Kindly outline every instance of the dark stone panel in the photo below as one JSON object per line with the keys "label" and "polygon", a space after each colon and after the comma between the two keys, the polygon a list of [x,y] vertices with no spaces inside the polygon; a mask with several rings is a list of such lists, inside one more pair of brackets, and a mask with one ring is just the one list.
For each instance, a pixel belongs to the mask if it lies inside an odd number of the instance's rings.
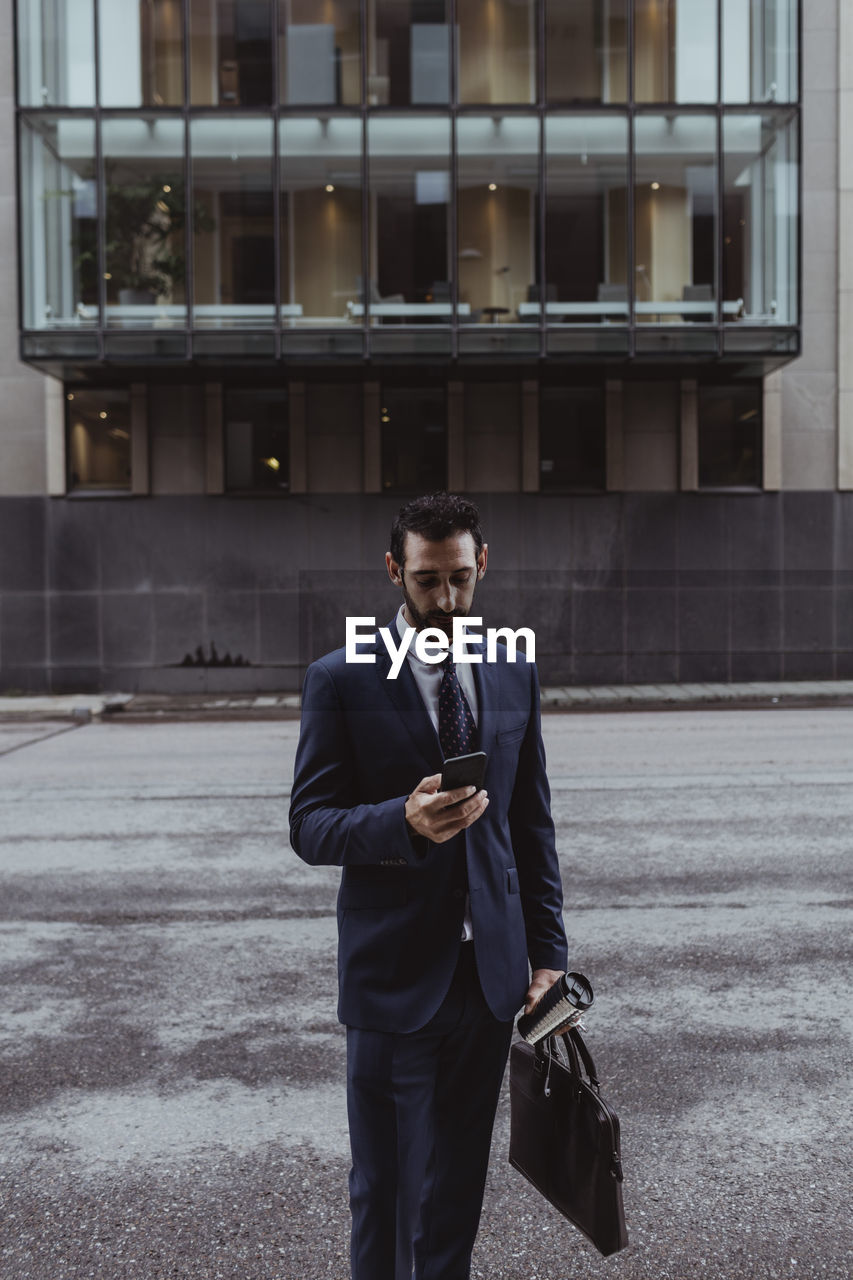
{"label": "dark stone panel", "polygon": [[725,652],[688,653],[682,652],[679,657],[679,681],[686,683],[726,683],[729,678],[729,655]]}
{"label": "dark stone panel", "polygon": [[239,655],[253,664],[258,661],[258,626],[257,593],[253,591],[233,591],[229,592],[207,592],[207,634],[209,642],[215,646],[221,660],[228,653],[233,660]]}
{"label": "dark stone panel", "polygon": [[625,572],[621,569],[602,569],[575,569],[571,571],[572,588],[604,589],[618,589],[624,586],[625,580]]}
{"label": "dark stone panel", "polygon": [[681,494],[678,501],[677,515],[678,563],[680,570],[725,570],[728,566],[728,534],[726,518],[726,499],[723,495]]}
{"label": "dark stone panel", "polygon": [[578,652],[574,658],[574,685],[581,686],[619,685],[625,682],[625,664],[623,655],[584,654]]}
{"label": "dark stone panel", "polygon": [[751,590],[757,588],[783,588],[785,580],[785,576],[782,570],[763,570],[733,569],[730,575],[731,586],[743,590]]}
{"label": "dark stone panel", "polygon": [[661,570],[647,570],[627,569],[623,575],[625,587],[657,592],[674,589],[678,583],[678,573],[675,569]]}
{"label": "dark stone panel", "polygon": [[725,498],[726,521],[728,528],[730,565],[735,574],[748,570],[764,572],[782,569],[782,547],[781,496],[777,494],[732,495]]}
{"label": "dark stone panel", "polygon": [[194,656],[197,646],[203,646],[207,651],[208,639],[204,618],[204,598],[201,592],[172,591],[155,593],[152,597],[154,616],[154,661],[157,666],[167,666],[181,663],[187,653]]}
{"label": "dark stone panel", "polygon": [[[573,600],[570,584],[570,575],[564,571],[551,574],[538,572],[533,574],[518,574],[518,588],[504,588],[500,593],[504,597],[502,609],[482,609],[485,626],[511,625],[515,628],[522,626],[532,628],[536,637],[537,655],[571,654]],[[479,591],[473,613],[480,614]]]}
{"label": "dark stone panel", "polygon": [[749,682],[778,681],[782,679],[782,655],[778,652],[737,652],[733,651],[731,655],[731,682],[736,683]]}
{"label": "dark stone panel", "polygon": [[[572,497],[571,511],[571,542],[569,550],[572,565],[577,569],[598,571],[618,571],[624,563],[623,514],[623,500],[621,495],[602,494],[598,495]],[[549,548],[542,548],[543,554],[547,557]]]}
{"label": "dark stone panel", "polygon": [[782,671],[784,680],[798,681],[807,680],[832,680],[835,676],[834,654],[830,652],[784,652],[783,657]]}
{"label": "dark stone panel", "polygon": [[101,691],[103,674],[101,666],[75,665],[58,665],[50,669],[50,691],[54,694],[96,693]]}
{"label": "dark stone panel", "polygon": [[624,495],[624,532],[625,564],[628,569],[661,571],[677,568],[677,528],[678,494],[641,493]]}
{"label": "dark stone panel", "polygon": [[0,598],[0,668],[5,672],[8,667],[43,667],[47,660],[47,600],[43,594],[28,593],[24,594],[3,594]]}
{"label": "dark stone panel", "polygon": [[[526,495],[531,501],[525,501],[522,507],[521,540],[514,558],[514,567],[549,568],[555,570],[565,570],[578,562],[572,550],[573,498],[561,495]],[[484,525],[483,530],[486,542],[490,542],[490,529]],[[480,495],[472,495],[476,502]]]}
{"label": "dark stone panel", "polygon": [[263,663],[297,663],[299,658],[299,609],[300,603],[298,593],[294,592],[261,592],[258,597],[258,619],[259,623],[258,662]]}
{"label": "dark stone panel", "polygon": [[4,664],[0,669],[0,696],[10,696],[21,693],[34,694],[44,694],[50,692],[49,671],[46,666],[19,667]]}
{"label": "dark stone panel", "polygon": [[626,659],[626,681],[630,684],[676,683],[678,678],[678,662],[677,655],[673,653],[629,653]]}
{"label": "dark stone panel", "polygon": [[74,594],[59,594],[49,597],[49,616],[51,663],[53,667],[99,668],[101,660],[99,637],[99,612],[100,598],[97,594],[78,593]]}
{"label": "dark stone panel", "polygon": [[840,571],[853,572],[853,492],[838,492],[833,495],[834,521],[834,567]]}
{"label": "dark stone panel", "polygon": [[[391,588],[386,575],[383,583],[378,573],[368,575],[332,570],[306,572],[301,577],[299,617],[299,663],[304,666],[329,652],[344,647],[346,636],[346,618],[355,616],[375,618],[376,626],[391,625],[403,597]],[[364,577],[371,577],[374,583],[372,600],[365,588]]]}
{"label": "dark stone panel", "polygon": [[853,652],[853,588],[840,588],[836,593],[835,648],[839,651],[848,651]]}
{"label": "dark stone panel", "polygon": [[101,532],[100,523],[102,506],[111,506],[119,510],[130,506],[130,499],[108,501],[93,498],[52,503],[49,509],[48,573],[50,586],[54,591],[98,591],[101,585],[100,568]]}
{"label": "dark stone panel", "polygon": [[574,683],[574,664],[570,654],[547,654],[540,657],[537,647],[537,665],[541,687],[565,685],[570,685]]}
{"label": "dark stone panel", "polygon": [[831,651],[833,644],[833,625],[834,605],[833,594],[830,589],[807,589],[793,588],[783,593],[783,643],[785,651]]}
{"label": "dark stone panel", "polygon": [[151,665],[153,658],[154,609],[151,595],[147,593],[126,594],[122,593],[106,593],[102,596],[101,615],[103,658],[106,666],[126,666]]}
{"label": "dark stone panel", "polygon": [[650,591],[629,590],[626,594],[627,633],[625,645],[626,653],[635,654],[674,652],[677,646],[676,617],[677,597],[675,592],[666,590]]}
{"label": "dark stone panel", "polygon": [[729,646],[729,592],[724,590],[710,590],[682,589],[678,595],[678,645],[682,654],[708,652],[727,653]]}
{"label": "dark stone panel", "polygon": [[833,566],[834,533],[833,526],[833,495],[827,492],[788,492],[783,495],[783,534],[784,566],[786,570],[830,570]]}
{"label": "dark stone panel", "polygon": [[[316,559],[307,530],[314,504],[323,505],[335,513],[338,541],[337,551],[329,551],[325,565],[357,565],[360,560],[360,528],[355,516],[339,510],[336,498],[324,505],[317,500],[286,497],[279,499],[224,497],[205,498],[202,514],[204,568],[197,581],[225,590],[253,587],[266,590],[291,588],[297,585],[299,571],[323,561]],[[384,542],[376,548],[375,561],[381,567],[386,547]],[[352,547],[359,548],[353,560]]]}
{"label": "dark stone panel", "polygon": [[573,598],[573,646],[575,654],[622,654],[624,649],[623,626],[624,593],[620,590],[575,591]]}
{"label": "dark stone panel", "polygon": [[707,591],[727,591],[732,581],[732,574],[728,569],[718,570],[704,569],[706,570],[695,569],[697,570],[679,570],[677,577],[677,584],[680,588]]}
{"label": "dark stone panel", "polygon": [[731,606],[732,624],[731,631],[733,651],[756,651],[779,652],[781,643],[782,593],[778,590],[762,588],[742,590],[738,584],[731,592]]}
{"label": "dark stone panel", "polygon": [[853,652],[849,651],[835,653],[835,678],[839,680],[853,680]]}
{"label": "dark stone panel", "polygon": [[0,503],[0,591],[37,591],[45,588],[46,509],[48,500],[40,498],[1,498]]}
{"label": "dark stone panel", "polygon": [[784,570],[781,576],[782,585],[787,588],[831,589],[837,585],[837,576],[834,570],[829,569],[825,570],[810,569],[808,570]]}

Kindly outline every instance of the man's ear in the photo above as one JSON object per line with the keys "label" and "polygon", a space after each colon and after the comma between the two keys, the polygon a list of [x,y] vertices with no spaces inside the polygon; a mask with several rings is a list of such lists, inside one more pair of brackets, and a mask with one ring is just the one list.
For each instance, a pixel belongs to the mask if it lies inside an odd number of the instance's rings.
{"label": "man's ear", "polygon": [[482,579],[486,571],[486,568],[488,556],[488,544],[484,543],[477,560],[477,578],[478,580]]}
{"label": "man's ear", "polygon": [[390,551],[386,553],[385,560],[387,569],[391,582],[395,585],[402,586],[401,567],[393,558]]}

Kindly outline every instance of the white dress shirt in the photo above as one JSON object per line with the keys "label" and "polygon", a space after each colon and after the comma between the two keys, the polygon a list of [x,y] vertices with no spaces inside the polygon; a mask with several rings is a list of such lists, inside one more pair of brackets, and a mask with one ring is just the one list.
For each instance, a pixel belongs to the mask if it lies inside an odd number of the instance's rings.
{"label": "white dress shirt", "polygon": [[[443,673],[443,667],[437,663],[424,663],[416,654],[413,641],[407,652],[407,661],[423,701],[437,734],[439,730],[439,694]],[[470,708],[475,724],[478,724],[478,704],[476,686],[471,664],[456,665],[457,678]],[[463,941],[473,940],[473,930],[470,905],[470,897],[466,894],[462,936]],[[404,616],[404,606],[401,606],[396,617],[398,636],[402,640],[405,631],[409,625]]]}

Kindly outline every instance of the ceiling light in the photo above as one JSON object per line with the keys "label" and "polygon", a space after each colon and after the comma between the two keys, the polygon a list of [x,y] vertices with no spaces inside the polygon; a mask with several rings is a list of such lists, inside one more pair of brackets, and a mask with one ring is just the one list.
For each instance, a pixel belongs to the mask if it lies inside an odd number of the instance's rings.
{"label": "ceiling light", "polygon": [[156,203],[156,208],[164,213],[169,213],[169,208],[167,203],[159,199]]}
{"label": "ceiling light", "polygon": [[112,278],[112,274],[109,272],[105,272],[104,274],[104,278],[105,280],[109,280]]}
{"label": "ceiling light", "polygon": [[67,400],[69,401],[73,401],[74,399],[74,394],[72,393],[68,393],[67,396]]}
{"label": "ceiling light", "polygon": [[497,189],[497,184],[495,183],[490,183],[488,187],[488,189],[492,192],[496,191]]}
{"label": "ceiling light", "polygon": [[102,420],[106,419],[108,416],[107,411],[102,410],[101,412],[100,410],[99,416]]}
{"label": "ceiling light", "polygon": [[266,467],[275,472],[278,472],[280,468],[280,461],[274,457],[260,459]]}
{"label": "ceiling light", "polygon": [[162,187],[162,191],[167,194],[171,192],[172,190],[171,186],[167,184]]}
{"label": "ceiling light", "polygon": [[334,184],[328,183],[325,187],[325,191],[328,193],[333,193],[335,189]]}
{"label": "ceiling light", "polygon": [[652,190],[656,191],[660,189],[660,182],[654,181],[650,184]]}

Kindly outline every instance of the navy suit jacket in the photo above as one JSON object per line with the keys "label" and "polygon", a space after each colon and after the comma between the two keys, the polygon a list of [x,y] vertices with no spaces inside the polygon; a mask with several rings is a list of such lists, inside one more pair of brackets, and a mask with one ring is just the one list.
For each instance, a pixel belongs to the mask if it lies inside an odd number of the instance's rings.
{"label": "navy suit jacket", "polygon": [[306,675],[290,814],[290,836],[294,850],[309,864],[343,867],[338,903],[339,953],[339,1018],[349,1026],[403,1033],[419,1029],[435,1014],[449,987],[459,953],[466,889],[470,897],[477,965],[484,996],[498,1020],[511,1020],[525,1000],[529,967],[565,969],[568,952],[562,918],[562,895],[540,725],[539,690],[535,664],[508,662],[505,646],[497,645],[498,662],[483,662],[473,666],[478,696],[479,746],[489,757],[484,785],[491,801],[484,814],[469,828],[443,845],[411,840],[405,820],[405,800],[423,777],[440,772],[443,760],[439,740],[406,659],[396,680],[386,679],[391,661],[379,634],[361,652],[376,654],[375,664],[347,664],[343,648],[311,664]]}

